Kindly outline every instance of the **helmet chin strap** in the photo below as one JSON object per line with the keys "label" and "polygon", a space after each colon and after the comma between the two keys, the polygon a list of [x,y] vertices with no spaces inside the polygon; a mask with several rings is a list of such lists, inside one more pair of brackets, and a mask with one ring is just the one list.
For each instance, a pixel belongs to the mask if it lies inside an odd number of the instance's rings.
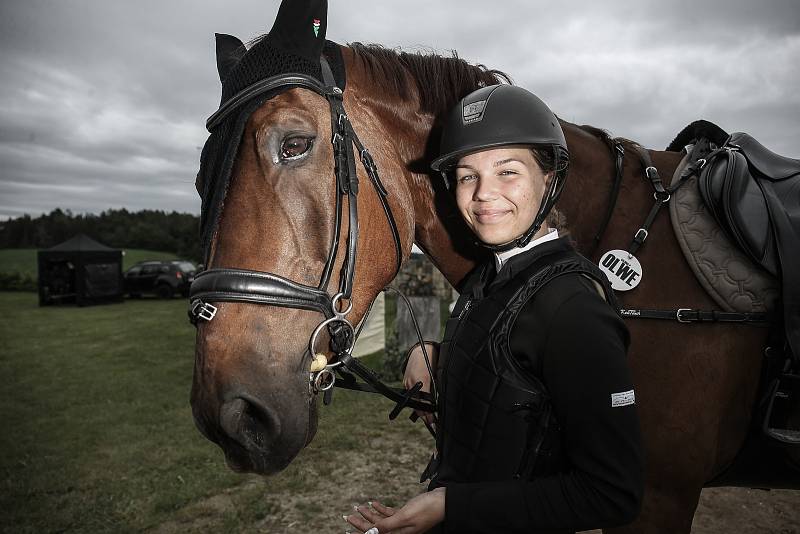
{"label": "helmet chin strap", "polygon": [[504,252],[516,248],[525,247],[531,240],[541,227],[544,218],[547,214],[542,212],[541,207],[534,220],[533,224],[520,236],[506,243],[495,245],[489,244],[479,240],[478,243],[482,246],[494,252]]}

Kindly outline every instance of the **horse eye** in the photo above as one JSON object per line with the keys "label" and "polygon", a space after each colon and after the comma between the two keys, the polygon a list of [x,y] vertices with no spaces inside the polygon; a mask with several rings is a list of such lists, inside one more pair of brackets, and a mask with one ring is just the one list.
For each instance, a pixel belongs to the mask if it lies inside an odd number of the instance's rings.
{"label": "horse eye", "polygon": [[309,151],[313,143],[313,138],[298,136],[294,136],[284,139],[281,145],[280,154],[281,159],[288,160],[299,158]]}

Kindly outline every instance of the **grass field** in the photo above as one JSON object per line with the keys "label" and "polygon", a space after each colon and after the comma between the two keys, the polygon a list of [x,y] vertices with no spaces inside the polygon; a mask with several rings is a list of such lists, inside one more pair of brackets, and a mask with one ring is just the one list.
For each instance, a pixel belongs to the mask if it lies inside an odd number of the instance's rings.
{"label": "grass field", "polygon": [[[35,279],[37,275],[37,249],[0,249],[0,272],[8,273],[17,272],[23,275],[27,274]],[[124,251],[123,258],[123,270],[126,270],[134,264],[140,261],[149,260],[169,260],[178,259],[175,254],[167,252],[153,251],[138,249],[129,249]]]}
{"label": "grass field", "polygon": [[221,452],[194,428],[188,402],[192,371],[194,331],[185,318],[185,302],[148,300],[93,307],[38,307],[32,293],[0,293],[0,311],[6,319],[0,324],[0,420],[4,421],[0,441],[0,530],[11,533],[67,532],[287,532],[301,526],[298,531],[343,531],[340,516],[354,503],[381,495],[403,500],[421,490],[415,480],[432,444],[423,428],[401,418],[390,424],[386,419],[388,401],[363,394],[337,391],[332,406],[322,408],[320,430],[316,439],[284,473],[269,479],[233,474],[224,464]]}
{"label": "grass field", "polygon": [[17,272],[23,275],[28,275],[34,278],[37,276],[37,249],[0,249],[0,272],[10,273]]}
{"label": "grass field", "polygon": [[[418,474],[431,452],[432,441],[421,425],[412,425],[402,416],[392,424],[386,420],[389,402],[374,396],[337,390],[332,406],[320,408],[321,420],[317,437],[284,472],[268,479],[231,473],[225,465],[220,451],[194,428],[188,401],[192,373],[194,331],[186,320],[185,301],[136,300],[114,305],[90,307],[37,307],[35,293],[0,293],[0,422],[0,532],[12,534],[54,532],[87,533],[251,533],[343,532],[346,526],[340,518],[353,504],[380,497],[398,505],[424,488],[418,484]],[[738,532],[796,532],[800,519],[800,492],[780,490],[765,492],[736,488],[704,489],[692,529],[695,534]]]}

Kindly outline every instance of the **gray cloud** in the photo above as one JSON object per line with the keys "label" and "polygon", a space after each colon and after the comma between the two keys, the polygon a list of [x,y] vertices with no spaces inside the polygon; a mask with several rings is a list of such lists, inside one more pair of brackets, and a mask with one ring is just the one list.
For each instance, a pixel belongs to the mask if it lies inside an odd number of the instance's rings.
{"label": "gray cloud", "polygon": [[[148,208],[197,212],[200,206],[193,187],[200,147],[205,139],[204,120],[218,105],[219,89],[214,60],[213,32],[234,33],[245,40],[268,31],[279,2],[111,1],[63,0],[59,1],[0,2],[0,218],[49,211],[57,206],[79,212],[98,212],[111,207]],[[507,1],[351,1],[331,0],[328,37],[341,43],[359,41],[449,53],[453,48],[468,61],[506,70],[517,82],[539,94],[564,119],[581,124],[591,124],[662,149],[683,126],[699,117],[712,120],[729,130],[747,130],[775,151],[799,157],[800,10],[794,1],[660,2],[653,0],[631,3]]]}

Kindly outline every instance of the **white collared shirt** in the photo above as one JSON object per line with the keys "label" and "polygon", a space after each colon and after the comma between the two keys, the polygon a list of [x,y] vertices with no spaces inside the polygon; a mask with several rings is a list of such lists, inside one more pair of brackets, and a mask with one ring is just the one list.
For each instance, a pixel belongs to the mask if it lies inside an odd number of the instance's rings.
{"label": "white collared shirt", "polygon": [[496,271],[499,273],[502,267],[508,259],[516,255],[529,250],[536,246],[546,242],[559,238],[557,229],[552,228],[547,234],[531,241],[525,247],[518,247],[502,252],[496,252],[495,255]]}

